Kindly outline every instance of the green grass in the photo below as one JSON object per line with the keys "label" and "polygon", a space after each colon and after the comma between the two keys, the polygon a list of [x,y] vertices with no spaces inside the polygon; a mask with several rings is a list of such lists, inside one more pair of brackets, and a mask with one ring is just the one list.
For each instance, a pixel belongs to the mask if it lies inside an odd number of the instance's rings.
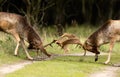
{"label": "green grass", "polygon": [[[112,65],[110,64],[112,63],[116,63],[120,62],[120,49],[119,51],[120,46],[118,42],[114,47],[112,56],[111,60],[111,62],[109,65],[105,65],[103,64],[107,58],[107,56],[99,56],[99,60],[98,62],[94,62],[94,56],[88,56],[84,57],[80,56],[71,56],[57,57],[52,60],[46,61],[39,61],[34,63],[30,65],[28,65],[24,68],[20,70],[14,72],[6,75],[6,77],[88,77],[91,73],[102,70],[106,66]],[[8,35],[3,36],[5,37],[0,38],[0,65],[12,63],[18,62],[24,60],[26,57],[24,52],[22,48],[19,49],[19,57],[15,57],[13,56],[14,50],[16,43],[14,42],[12,37]],[[82,25],[84,26],[78,27],[70,27],[66,29],[66,32],[75,34],[76,35],[79,37],[80,37],[81,42],[84,43],[84,42],[89,35],[94,32],[97,28],[92,27]],[[44,28],[40,34],[41,38],[42,38],[44,45],[50,42],[54,39],[57,39],[56,33],[54,28],[50,28]],[[50,53],[58,54],[62,54],[64,53],[62,49],[58,46],[55,44],[53,44],[53,48],[49,46],[49,47],[46,48],[47,52]],[[70,50],[69,53],[82,53],[83,51],[83,49],[81,48],[75,48],[75,45],[71,45],[69,46]],[[100,47],[100,50],[104,52],[107,52],[109,47],[109,44],[107,44]],[[35,52],[30,52],[30,55],[35,56]]]}
{"label": "green grass", "polygon": [[[85,77],[89,75],[92,71],[96,70],[100,70],[100,66],[104,66],[100,64],[89,63],[88,65],[88,62],[80,62],[80,57],[59,57],[52,60],[48,61],[45,61],[37,62],[31,65],[29,65],[22,69],[10,74],[6,75],[6,77]],[[98,69],[95,69],[96,68]]]}
{"label": "green grass", "polygon": [[[104,65],[103,63],[105,60],[106,56],[100,56],[100,58],[98,62],[94,62],[94,57],[92,56],[88,56],[83,58],[81,55],[81,57],[75,56],[65,56],[63,57],[58,57],[48,61],[44,61],[36,62],[30,65],[28,65],[24,68],[20,70],[16,71],[13,73],[8,74],[4,77],[87,77],[92,73],[96,71],[104,70],[104,67],[109,65]],[[118,62],[119,60],[120,62],[120,60],[117,59],[119,58],[117,55],[117,58],[114,54],[113,57],[113,59],[112,59],[114,63]]]}

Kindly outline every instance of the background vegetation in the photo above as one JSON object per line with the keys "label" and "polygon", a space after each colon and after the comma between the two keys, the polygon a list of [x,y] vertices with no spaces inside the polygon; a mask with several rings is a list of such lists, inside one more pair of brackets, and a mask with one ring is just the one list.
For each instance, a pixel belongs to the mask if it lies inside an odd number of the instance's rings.
{"label": "background vegetation", "polygon": [[[28,20],[34,25],[32,26],[36,25],[41,27],[46,26],[56,25],[60,24],[65,27],[67,23],[68,24],[72,25],[71,24],[75,26],[76,23],[81,24],[85,24],[87,23],[91,25],[91,24],[95,26],[95,24],[102,24],[109,19],[120,19],[120,0],[0,0],[0,11],[4,11],[16,13],[20,14],[24,16],[27,16]],[[43,25],[40,25],[41,24]]]}

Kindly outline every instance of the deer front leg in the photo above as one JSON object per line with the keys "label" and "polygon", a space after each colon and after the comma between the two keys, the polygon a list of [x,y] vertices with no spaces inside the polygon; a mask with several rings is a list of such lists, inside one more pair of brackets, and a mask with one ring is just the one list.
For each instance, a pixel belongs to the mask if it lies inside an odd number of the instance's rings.
{"label": "deer front leg", "polygon": [[95,54],[95,62],[98,61],[98,54]]}
{"label": "deer front leg", "polygon": [[105,64],[108,64],[111,58],[112,48],[113,50],[114,44],[116,42],[113,41],[109,43],[111,44],[110,45],[108,57],[106,61],[105,60]]}
{"label": "deer front leg", "polygon": [[19,55],[18,54],[18,49],[20,44],[20,40],[19,35],[15,32],[10,33],[13,34],[14,38],[15,37],[17,43],[14,53],[15,56]]}
{"label": "deer front leg", "polygon": [[100,54],[99,50],[98,52],[98,47],[93,48],[94,51],[93,51],[95,54],[95,62],[98,61],[98,54]]}
{"label": "deer front leg", "polygon": [[21,40],[21,44],[26,54],[28,59],[33,60],[33,59],[29,54],[26,48],[23,40]]}
{"label": "deer front leg", "polygon": [[51,57],[51,55],[47,53],[46,48],[45,50],[42,44],[40,47],[41,52],[42,52],[49,57]]}
{"label": "deer front leg", "polygon": [[15,49],[14,54],[16,57],[18,54],[18,49],[20,44],[19,43],[18,41]]}

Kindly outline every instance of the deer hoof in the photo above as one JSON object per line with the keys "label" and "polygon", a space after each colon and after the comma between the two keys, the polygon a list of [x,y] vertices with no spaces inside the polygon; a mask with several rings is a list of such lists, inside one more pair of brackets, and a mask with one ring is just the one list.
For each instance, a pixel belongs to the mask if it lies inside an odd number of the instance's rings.
{"label": "deer hoof", "polygon": [[51,57],[51,55],[49,54],[46,56]]}
{"label": "deer hoof", "polygon": [[19,56],[15,54],[14,54],[14,56]]}
{"label": "deer hoof", "polygon": [[31,57],[28,57],[29,60],[35,60]]}
{"label": "deer hoof", "polygon": [[95,62],[98,61],[98,58],[95,58]]}
{"label": "deer hoof", "polygon": [[18,54],[14,54],[14,56],[20,56]]}
{"label": "deer hoof", "polygon": [[104,65],[108,64],[108,61],[107,61],[103,63],[106,64]]}

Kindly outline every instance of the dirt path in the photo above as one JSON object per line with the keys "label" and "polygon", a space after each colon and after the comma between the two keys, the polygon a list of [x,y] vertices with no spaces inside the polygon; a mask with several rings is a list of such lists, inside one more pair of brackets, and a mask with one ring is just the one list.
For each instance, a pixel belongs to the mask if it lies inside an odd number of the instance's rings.
{"label": "dirt path", "polygon": [[5,74],[13,72],[22,68],[26,65],[34,63],[31,61],[25,61],[23,62],[14,64],[1,66],[0,69],[0,77],[4,77]]}
{"label": "dirt path", "polygon": [[119,68],[120,69],[119,67],[114,67],[111,66],[107,67],[103,70],[96,72],[90,75],[90,77],[116,77],[116,72]]}

